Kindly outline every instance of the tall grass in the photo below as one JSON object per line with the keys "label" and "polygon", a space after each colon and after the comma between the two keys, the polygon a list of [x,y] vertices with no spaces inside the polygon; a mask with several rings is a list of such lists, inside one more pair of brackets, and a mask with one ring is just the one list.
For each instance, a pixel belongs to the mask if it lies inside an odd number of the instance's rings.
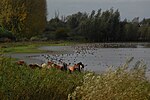
{"label": "tall grass", "polygon": [[130,61],[125,64],[126,65],[121,66],[115,70],[110,69],[106,72],[98,75],[93,73],[89,73],[84,76],[84,78],[83,85],[81,86],[76,87],[75,91],[71,94],[68,95],[68,100],[150,100],[150,83],[146,77],[145,78],[146,70],[145,65],[140,61],[137,62],[133,68],[129,67],[129,65]]}
{"label": "tall grass", "polygon": [[10,58],[5,58],[1,56],[0,57],[0,99],[3,100],[66,100],[68,96],[69,93],[73,92],[76,87],[77,86],[81,84],[83,74],[79,73],[81,74],[77,73],[71,74],[54,69],[35,69],[33,70],[26,66],[19,66],[12,62]]}

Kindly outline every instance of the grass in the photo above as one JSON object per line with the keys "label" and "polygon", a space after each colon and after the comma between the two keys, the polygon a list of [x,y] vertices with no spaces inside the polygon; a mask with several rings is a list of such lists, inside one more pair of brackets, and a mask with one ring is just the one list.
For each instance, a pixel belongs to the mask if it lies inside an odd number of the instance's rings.
{"label": "grass", "polygon": [[31,69],[27,66],[19,66],[14,63],[10,58],[5,58],[1,56],[0,59],[0,99],[3,100],[66,100],[68,96],[68,94],[73,92],[76,86],[81,85],[83,75],[82,73],[78,73],[70,74],[69,73],[54,69],[37,69],[33,70]]}
{"label": "grass", "polygon": [[56,41],[58,42],[54,41],[50,41],[52,42],[24,42],[18,43],[20,42],[8,43],[1,43],[0,46],[1,51],[3,51],[5,53],[40,53],[45,52],[47,51],[37,49],[38,47],[43,46],[61,46],[74,44],[76,42],[61,41]]}
{"label": "grass", "polygon": [[27,45],[29,46],[24,46],[14,47],[4,48],[3,51],[5,53],[11,53],[9,52],[13,53],[11,52],[16,53],[35,53],[44,52],[42,50],[38,50],[37,51],[36,46],[32,45]]}
{"label": "grass", "polygon": [[137,62],[133,68],[130,68],[128,64],[128,63],[122,66],[121,66],[115,70],[109,70],[106,72],[102,74],[99,74],[89,73],[85,75],[83,80],[83,85],[81,86],[76,87],[75,91],[71,94],[68,95],[68,100],[150,100],[150,83],[146,77],[145,76],[146,73],[145,66],[142,62]]}

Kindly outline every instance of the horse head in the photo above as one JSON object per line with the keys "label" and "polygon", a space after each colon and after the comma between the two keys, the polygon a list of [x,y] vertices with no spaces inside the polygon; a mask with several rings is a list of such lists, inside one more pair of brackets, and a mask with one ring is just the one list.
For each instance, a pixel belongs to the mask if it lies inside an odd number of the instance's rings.
{"label": "horse head", "polygon": [[85,69],[84,68],[84,64],[82,62],[78,62],[80,63],[77,63],[79,70]]}

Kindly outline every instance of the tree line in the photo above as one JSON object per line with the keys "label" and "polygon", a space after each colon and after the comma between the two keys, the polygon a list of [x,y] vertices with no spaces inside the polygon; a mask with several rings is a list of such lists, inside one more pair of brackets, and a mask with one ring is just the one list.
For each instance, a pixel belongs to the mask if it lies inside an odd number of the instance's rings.
{"label": "tree line", "polygon": [[91,42],[114,42],[133,41],[150,41],[150,18],[148,19],[144,19],[140,21],[139,22],[139,17],[135,17],[134,19],[130,21],[126,19],[125,18],[122,22],[120,19],[120,12],[117,10],[114,11],[112,8],[108,10],[102,12],[101,8],[97,11],[94,10],[89,14],[85,12],[84,13],[80,12],[70,15],[66,17],[59,17],[59,14],[56,14],[55,18],[51,19],[48,23],[46,28],[46,32],[45,33],[51,37],[55,35],[55,39],[59,39],[58,32],[61,37],[61,39],[63,35],[65,40],[68,35],[68,38],[67,39],[79,40],[83,40]]}
{"label": "tree line", "polygon": [[[37,40],[77,40],[93,42],[105,42],[138,41],[150,41],[150,18],[139,21],[139,17],[137,17],[130,21],[126,19],[122,20],[120,20],[120,13],[119,11],[112,8],[103,12],[100,8],[98,11],[93,10],[91,13],[81,12],[76,13],[65,17],[64,16],[60,17],[58,12],[55,13],[55,17],[47,21],[46,17],[47,13],[46,0],[1,0],[0,3],[0,38],[9,35],[9,37],[13,35],[13,39],[15,37],[20,39],[24,39],[25,37],[28,41],[28,39]],[[9,34],[12,33],[11,35]]]}

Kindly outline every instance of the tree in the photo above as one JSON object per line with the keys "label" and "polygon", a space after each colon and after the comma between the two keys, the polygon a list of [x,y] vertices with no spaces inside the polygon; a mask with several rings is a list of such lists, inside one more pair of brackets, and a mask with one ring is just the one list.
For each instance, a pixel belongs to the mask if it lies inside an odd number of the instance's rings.
{"label": "tree", "polygon": [[[2,0],[0,3],[1,6],[0,11],[1,12],[0,15],[0,22],[1,26],[2,26],[10,31],[11,31],[16,34],[17,33],[21,31],[21,28],[23,24],[25,19],[27,16],[26,8],[25,7],[24,3],[20,0]],[[19,10],[20,9],[22,10]]]}
{"label": "tree", "polygon": [[0,10],[0,25],[7,29],[7,30],[11,31],[16,35],[19,37],[23,37],[25,36],[29,38],[33,36],[41,33],[45,27],[46,23],[46,0],[1,0],[0,5],[1,5]]}

